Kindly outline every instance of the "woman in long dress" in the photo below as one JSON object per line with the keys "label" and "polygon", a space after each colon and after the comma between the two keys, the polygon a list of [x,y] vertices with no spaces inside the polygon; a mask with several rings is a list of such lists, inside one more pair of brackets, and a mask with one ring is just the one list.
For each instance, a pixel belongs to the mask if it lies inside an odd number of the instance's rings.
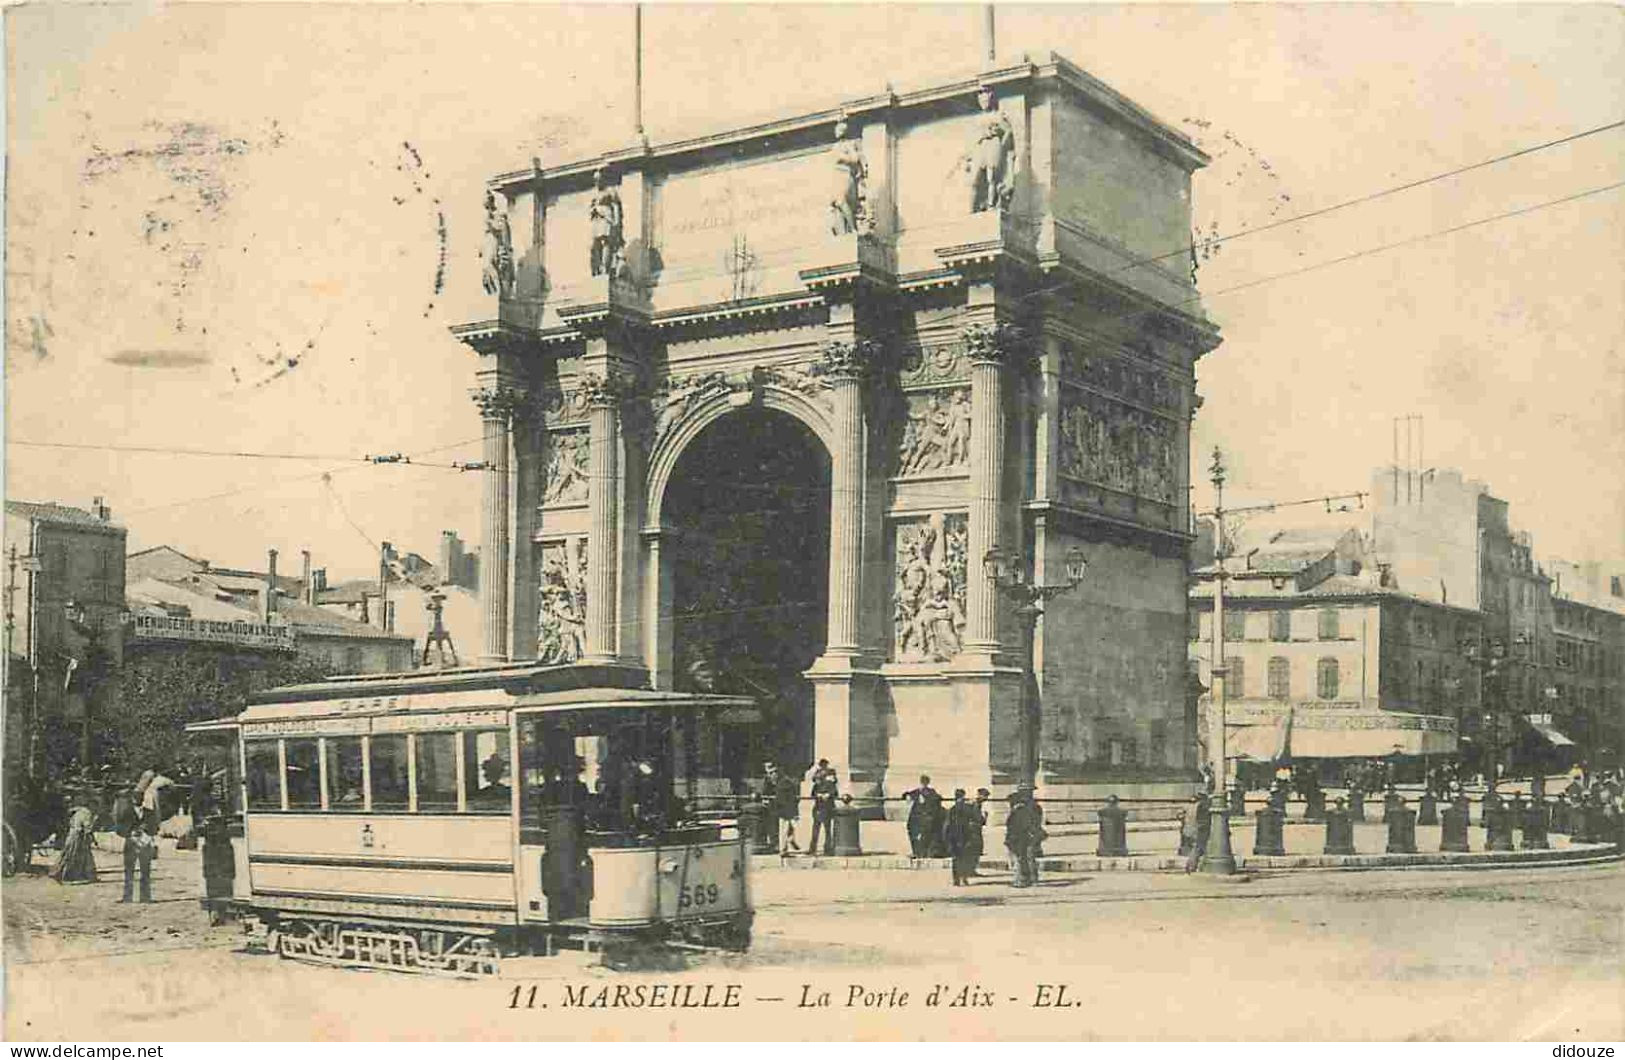
{"label": "woman in long dress", "polygon": [[96,881],[97,875],[92,846],[94,812],[81,802],[73,810],[70,816],[63,848],[49,874],[60,883],[90,883]]}

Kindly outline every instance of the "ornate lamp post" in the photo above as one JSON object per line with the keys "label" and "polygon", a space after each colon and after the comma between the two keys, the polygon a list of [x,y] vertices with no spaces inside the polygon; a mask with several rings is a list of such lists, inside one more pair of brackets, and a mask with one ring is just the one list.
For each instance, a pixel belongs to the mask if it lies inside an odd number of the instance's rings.
{"label": "ornate lamp post", "polygon": [[1504,687],[1501,682],[1501,666],[1507,655],[1505,644],[1498,638],[1487,638],[1481,634],[1476,640],[1464,640],[1461,646],[1463,656],[1478,666],[1480,671],[1480,692],[1485,743],[1487,790],[1494,793],[1498,784],[1499,729],[1500,699],[1504,699]]}
{"label": "ornate lamp post", "polygon": [[1215,587],[1211,635],[1212,639],[1211,687],[1209,748],[1215,789],[1210,802],[1210,829],[1206,848],[1200,860],[1200,868],[1205,872],[1221,875],[1233,875],[1237,868],[1232,849],[1228,820],[1226,762],[1226,669],[1224,655],[1224,604],[1226,547],[1222,490],[1226,474],[1220,450],[1215,446],[1210,469],[1212,483],[1215,489],[1214,523],[1215,527]]}
{"label": "ornate lamp post", "polygon": [[1066,583],[1054,585],[1031,584],[1027,580],[1024,560],[1020,553],[996,547],[987,552],[983,559],[984,574],[995,589],[1013,601],[1023,634],[1023,684],[1020,719],[1021,771],[1022,782],[1030,787],[1035,785],[1038,765],[1038,742],[1040,705],[1036,687],[1035,630],[1038,619],[1044,612],[1044,602],[1076,587],[1083,579],[1088,563],[1082,549],[1075,547],[1068,550],[1066,557]]}

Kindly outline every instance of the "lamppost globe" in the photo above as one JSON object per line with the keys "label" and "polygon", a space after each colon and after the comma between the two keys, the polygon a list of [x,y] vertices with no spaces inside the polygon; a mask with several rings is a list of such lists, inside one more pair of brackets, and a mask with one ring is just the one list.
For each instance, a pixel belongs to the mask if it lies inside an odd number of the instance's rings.
{"label": "lamppost globe", "polygon": [[1068,550],[1066,557],[1066,573],[1069,584],[1075,586],[1083,580],[1088,566],[1088,559],[1081,548],[1073,547]]}

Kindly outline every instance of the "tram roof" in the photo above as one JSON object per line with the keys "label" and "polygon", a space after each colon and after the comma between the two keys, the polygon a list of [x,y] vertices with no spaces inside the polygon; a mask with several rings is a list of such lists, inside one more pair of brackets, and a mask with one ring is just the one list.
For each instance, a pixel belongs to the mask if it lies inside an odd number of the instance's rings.
{"label": "tram roof", "polygon": [[376,678],[344,679],[271,689],[256,695],[236,721],[246,723],[276,719],[423,713],[463,710],[511,710],[525,712],[613,709],[718,709],[755,712],[756,702],[748,697],[716,694],[661,691],[637,686],[644,683],[643,671],[628,667],[581,665],[541,667],[530,665],[470,668],[426,674],[380,675]]}

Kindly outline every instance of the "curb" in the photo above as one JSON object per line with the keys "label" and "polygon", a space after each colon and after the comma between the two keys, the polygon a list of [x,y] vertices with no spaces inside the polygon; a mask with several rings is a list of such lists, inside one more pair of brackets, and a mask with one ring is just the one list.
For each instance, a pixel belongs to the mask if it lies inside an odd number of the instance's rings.
{"label": "curb", "polygon": [[[1617,860],[1625,856],[1619,844],[1574,844],[1563,849],[1539,850],[1334,855],[1236,856],[1238,870],[1362,870],[1404,868],[1486,869],[1546,865],[1562,865]],[[902,855],[878,854],[843,857],[801,857],[781,859],[776,855],[755,855],[754,859],[757,870],[850,870],[947,871],[951,859],[941,858],[915,860]],[[1038,861],[1041,871],[1186,873],[1187,858],[1179,855],[1158,854],[1111,857],[1080,855],[1045,858]],[[1001,870],[1009,868],[1006,859],[982,858],[978,868]]]}

